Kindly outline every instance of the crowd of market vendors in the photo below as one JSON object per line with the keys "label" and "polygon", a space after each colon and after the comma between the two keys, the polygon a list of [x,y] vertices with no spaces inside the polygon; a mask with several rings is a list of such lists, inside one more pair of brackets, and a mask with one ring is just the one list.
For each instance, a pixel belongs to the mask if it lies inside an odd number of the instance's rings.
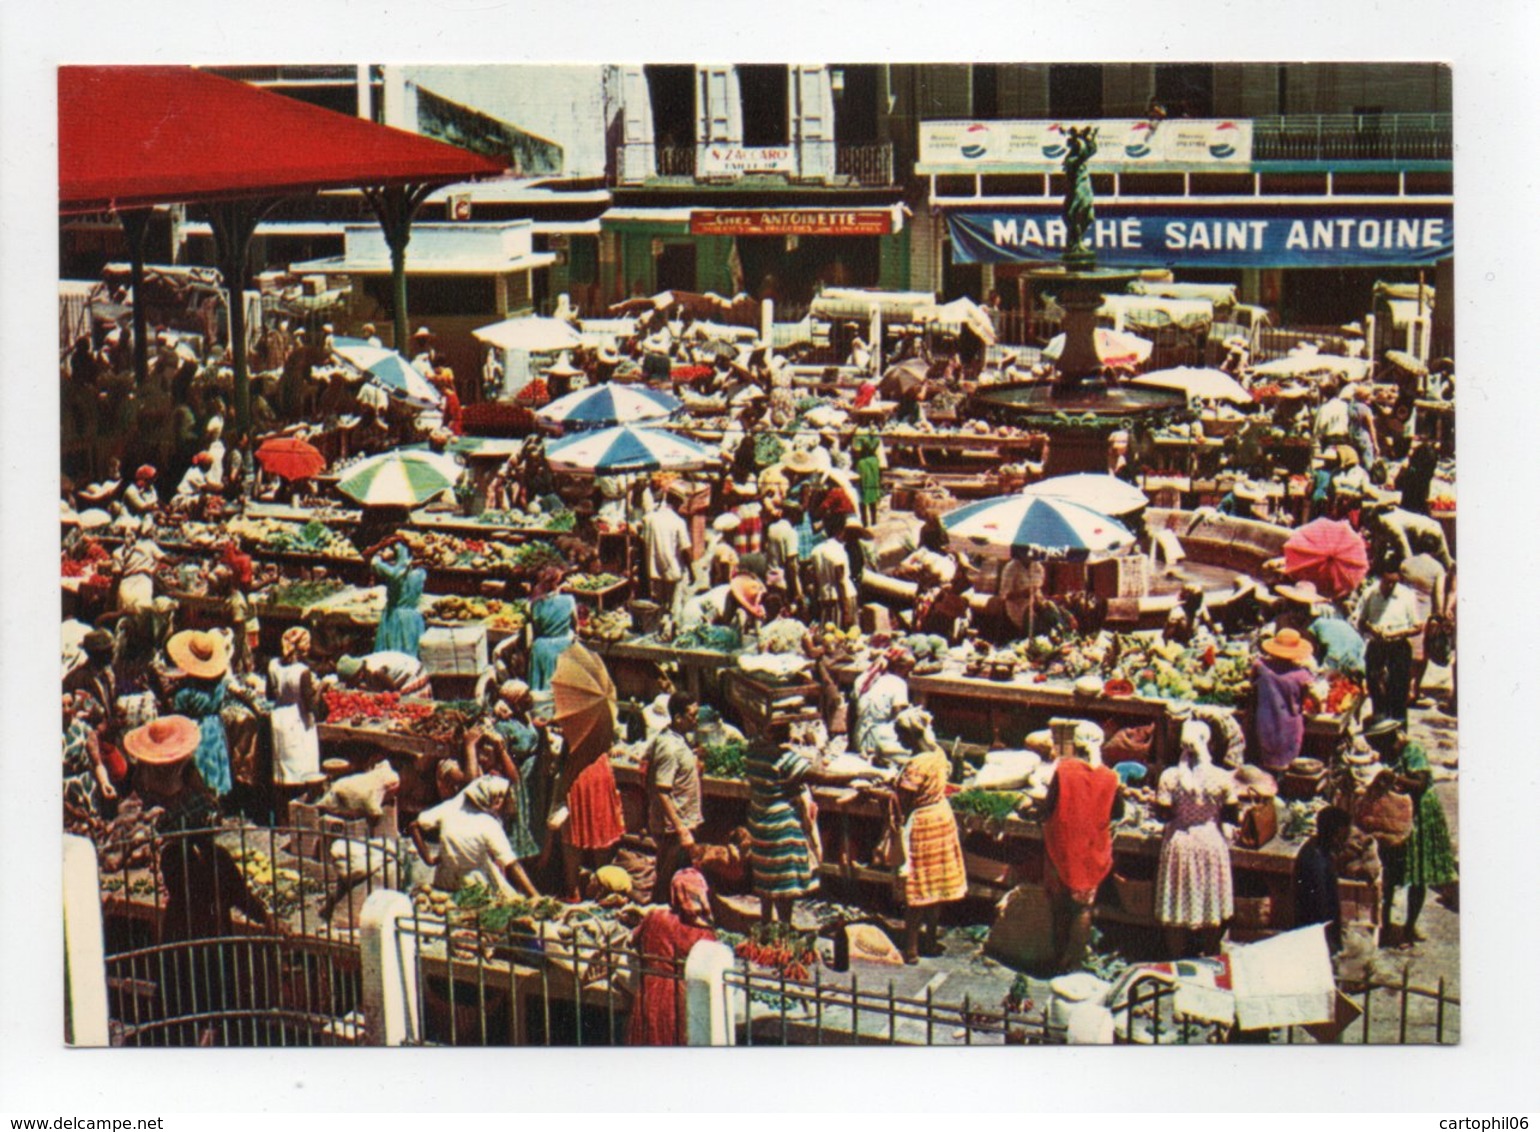
{"label": "crowd of market vendors", "polygon": [[[1219,513],[1301,526],[1324,518],[1360,544],[1317,571],[1285,569],[1221,610],[1197,584],[1184,588],[1161,628],[1121,632],[1094,589],[1048,595],[1029,555],[1006,553],[995,567],[949,538],[945,515],[922,520],[895,507],[882,423],[846,416],[892,392],[903,427],[932,429],[926,406],[957,401],[972,383],[1042,377],[1045,369],[914,336],[907,349],[928,377],[888,387],[859,336],[849,341],[850,398],[810,408],[786,358],[765,347],[726,348],[699,327],[659,310],[622,342],[565,353],[521,395],[525,406],[606,390],[673,395],[722,426],[708,461],[672,464],[649,447],[613,472],[599,458],[576,477],[538,433],[514,447],[485,487],[488,510],[515,525],[571,509],[561,549],[519,577],[492,572],[476,600],[518,607],[468,691],[446,712],[422,646],[434,617],[423,531],[406,507],[362,508],[351,540],[322,532],[317,550],[343,543],[377,586],[370,646],[331,651],[306,619],[264,635],[264,590],[319,580],[315,568],[273,564],[239,521],[262,503],[333,509],[318,469],[275,475],[263,445],[345,421],[352,455],[416,451],[451,460],[470,405],[504,382],[495,354],[474,383],[442,366],[426,328],[411,342],[410,367],[440,395],[430,424],[358,369],[337,364],[335,328],[268,326],[254,351],[250,431],[236,431],[230,372],[218,349],[201,363],[170,335],[156,340],[148,389],[134,389],[128,327],[80,343],[64,363],[65,409],[92,444],[83,482],[63,484],[65,575],[89,575],[105,602],[67,635],[63,706],[65,825],[107,844],[135,820],[164,831],[214,829],[229,819],[283,826],[294,803],[330,805],[375,819],[399,787],[384,751],[339,768],[322,758],[327,721],[445,717],[443,754],[425,775],[432,795],[404,829],[440,892],[479,882],[500,899],[628,900],[657,906],[636,931],[640,949],[669,958],[712,932],[712,893],[757,896],[764,921],[791,924],[795,902],[818,892],[823,849],[812,787],[842,786],[890,807],[892,844],[883,847],[905,918],[904,959],[936,950],[941,913],[970,897],[954,797],[1015,791],[1010,818],[1042,823],[1059,969],[1081,963],[1120,822],[1162,827],[1155,910],[1174,956],[1213,952],[1235,911],[1229,845],[1289,779],[1323,769],[1303,754],[1309,716],[1345,715],[1347,740],[1315,792],[1296,878],[1298,922],[1337,922],[1337,877],[1379,880],[1386,928],[1397,889],[1408,889],[1402,925],[1385,940],[1413,944],[1426,893],[1457,881],[1454,852],[1426,755],[1407,730],[1430,660],[1452,669],[1456,566],[1434,506],[1449,465],[1405,410],[1448,373],[1387,364],[1397,388],[1300,371],[1299,396],[1233,352],[1228,366],[1257,399],[1225,444]],[[726,704],[692,694],[665,664],[647,698],[578,735],[562,689],[603,658],[596,641],[636,638],[721,654],[721,664],[816,684],[810,712],[790,727],[734,727]],[[1008,756],[963,757],[910,690],[915,671],[1072,684],[1077,700],[1050,729],[998,736]],[[1151,755],[1149,733],[1097,726],[1097,702],[1132,695],[1165,700],[1178,738],[1170,765]],[[598,574],[595,548],[604,534],[627,540],[631,606],[593,610],[573,577]],[[749,802],[741,825],[708,844],[706,776],[746,778]],[[1259,427],[1309,438],[1304,491],[1265,457]],[[905,551],[887,572],[914,583],[911,601],[875,601],[864,577],[895,539]],[[1140,435],[1115,439],[1108,472],[1137,487],[1147,449]],[[617,768],[640,774],[642,828],[629,828]],[[190,624],[176,594],[191,572],[212,616]],[[673,1040],[669,1011],[639,1014],[637,1041]],[[500,538],[491,526],[470,550],[484,562]],[[369,325],[345,342],[379,343]]]}

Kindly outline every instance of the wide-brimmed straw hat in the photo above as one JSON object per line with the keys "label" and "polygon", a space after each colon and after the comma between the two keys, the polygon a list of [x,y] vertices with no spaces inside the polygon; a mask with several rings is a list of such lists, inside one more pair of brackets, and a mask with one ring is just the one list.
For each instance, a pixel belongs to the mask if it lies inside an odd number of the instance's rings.
{"label": "wide-brimmed straw hat", "polygon": [[172,715],[158,718],[127,733],[122,742],[127,754],[138,763],[153,765],[170,765],[191,757],[197,748],[201,738],[201,730],[196,722],[184,716]]}
{"label": "wide-brimmed straw hat", "polygon": [[224,637],[217,633],[194,630],[185,630],[172,636],[165,647],[171,659],[182,672],[198,678],[213,678],[221,676],[227,672],[230,658],[229,646]]}
{"label": "wide-brimmed straw hat", "polygon": [[1313,656],[1314,648],[1297,630],[1287,628],[1280,631],[1273,637],[1263,641],[1261,645],[1262,650],[1272,656],[1282,659],[1297,662],[1308,659]]}
{"label": "wide-brimmed straw hat", "polygon": [[1307,605],[1313,605],[1321,603],[1327,600],[1318,590],[1313,582],[1308,580],[1290,584],[1286,583],[1274,587],[1275,591],[1279,596],[1288,600]]}
{"label": "wide-brimmed straw hat", "polygon": [[547,376],[564,377],[572,377],[584,374],[585,371],[572,365],[569,354],[563,350],[555,364],[545,370]]}
{"label": "wide-brimmed straw hat", "polygon": [[819,466],[812,453],[800,448],[795,448],[783,459],[782,465],[786,470],[800,474],[810,474],[819,470]]}
{"label": "wide-brimmed straw hat", "polygon": [[1403,725],[1398,719],[1392,716],[1373,716],[1366,722],[1363,732],[1365,738],[1370,740],[1385,738],[1399,733]]}
{"label": "wide-brimmed straw hat", "polygon": [[1235,780],[1240,792],[1252,794],[1267,798],[1276,797],[1278,790],[1276,782],[1271,774],[1259,767],[1252,765],[1245,765],[1235,772]]}

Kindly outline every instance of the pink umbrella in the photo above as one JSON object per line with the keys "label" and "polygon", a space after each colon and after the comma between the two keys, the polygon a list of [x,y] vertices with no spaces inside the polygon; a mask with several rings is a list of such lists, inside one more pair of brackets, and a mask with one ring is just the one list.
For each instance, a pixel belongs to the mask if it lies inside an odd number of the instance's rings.
{"label": "pink umbrella", "polygon": [[1367,549],[1363,538],[1346,522],[1318,518],[1298,529],[1284,545],[1285,570],[1292,578],[1312,582],[1327,595],[1337,597],[1352,590],[1368,573]]}

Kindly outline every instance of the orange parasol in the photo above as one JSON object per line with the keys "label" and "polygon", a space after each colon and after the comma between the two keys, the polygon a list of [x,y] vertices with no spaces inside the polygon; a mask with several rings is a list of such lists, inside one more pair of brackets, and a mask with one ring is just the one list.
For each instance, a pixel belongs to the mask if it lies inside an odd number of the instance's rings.
{"label": "orange parasol", "polygon": [[275,437],[264,441],[254,455],[267,472],[287,480],[302,480],[311,478],[325,469],[327,461],[323,454],[307,441],[293,437]]}
{"label": "orange parasol", "polygon": [[554,721],[559,724],[568,748],[575,753],[592,754],[596,746],[608,749],[614,739],[614,715],[616,691],[603,659],[582,645],[575,643],[559,655],[551,682],[554,704]]}

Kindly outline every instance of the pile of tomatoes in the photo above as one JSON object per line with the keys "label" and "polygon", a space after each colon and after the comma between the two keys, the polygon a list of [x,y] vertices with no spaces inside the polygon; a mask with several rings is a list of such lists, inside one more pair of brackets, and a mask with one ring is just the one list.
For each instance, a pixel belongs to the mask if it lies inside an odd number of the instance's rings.
{"label": "pile of tomatoes", "polygon": [[383,720],[409,722],[422,719],[433,714],[434,706],[427,702],[404,700],[396,693],[374,693],[358,691],[334,690],[325,693],[323,697],[328,719],[336,721],[351,720]]}

